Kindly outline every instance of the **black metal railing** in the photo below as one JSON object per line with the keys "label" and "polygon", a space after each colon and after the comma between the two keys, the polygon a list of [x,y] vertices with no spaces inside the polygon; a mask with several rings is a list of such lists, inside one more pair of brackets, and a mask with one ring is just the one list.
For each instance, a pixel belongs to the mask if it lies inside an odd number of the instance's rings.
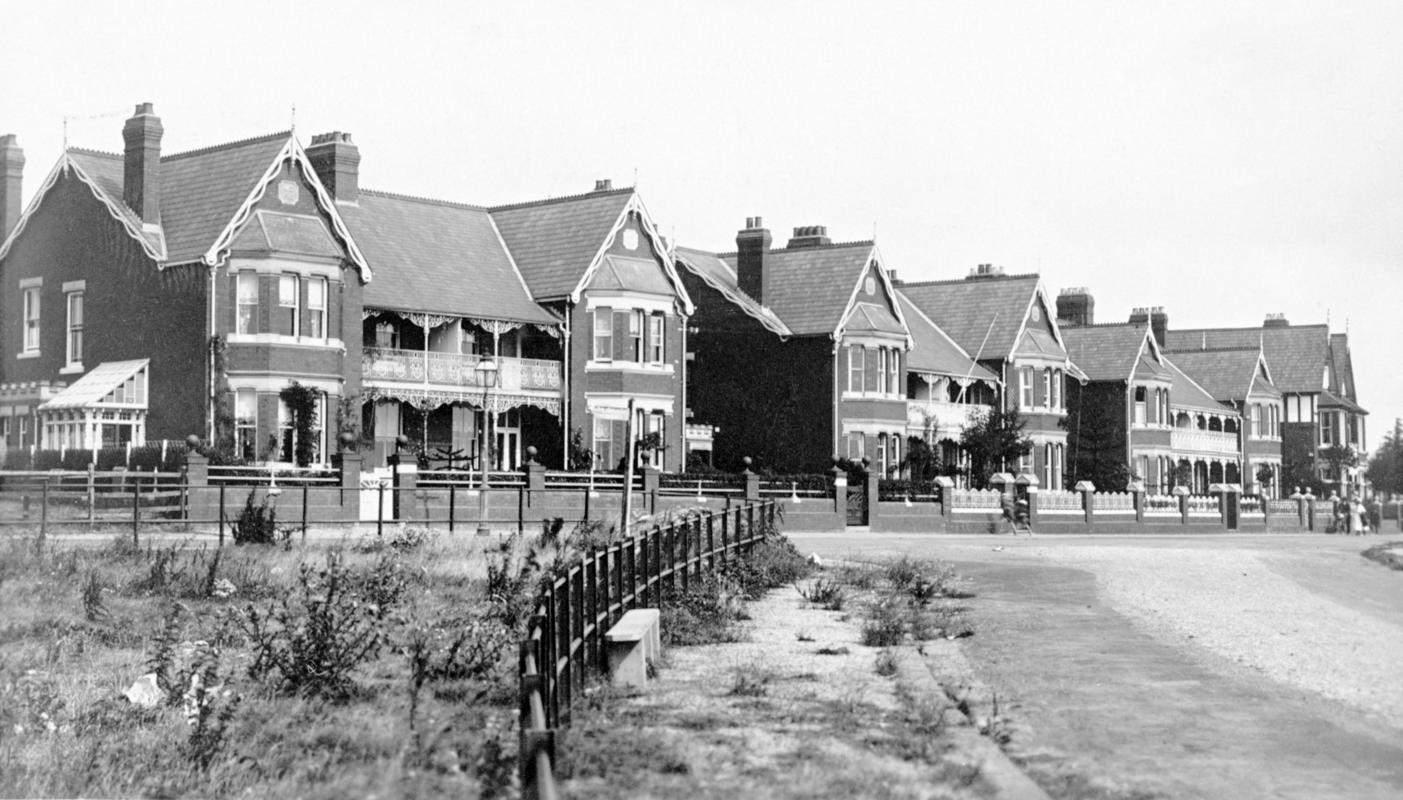
{"label": "black metal railing", "polygon": [[520,772],[524,798],[553,798],[558,796],[554,776],[556,730],[569,722],[570,710],[589,679],[607,673],[605,634],[629,609],[660,606],[666,588],[686,590],[699,576],[747,553],[776,525],[777,502],[764,500],[720,511],[703,511],[645,531],[623,541],[593,551],[545,586],[529,619],[519,656]]}

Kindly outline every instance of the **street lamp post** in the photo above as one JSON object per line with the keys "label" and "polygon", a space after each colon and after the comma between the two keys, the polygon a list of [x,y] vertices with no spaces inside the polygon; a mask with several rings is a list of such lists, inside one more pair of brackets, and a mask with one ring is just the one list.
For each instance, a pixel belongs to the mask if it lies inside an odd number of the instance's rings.
{"label": "street lamp post", "polygon": [[480,466],[479,503],[479,520],[476,535],[486,536],[491,534],[488,518],[489,501],[488,496],[488,475],[491,450],[491,431],[493,414],[491,399],[492,390],[495,386],[498,375],[498,366],[492,357],[484,356],[479,361],[475,369],[484,390],[482,438],[482,444],[479,455]]}

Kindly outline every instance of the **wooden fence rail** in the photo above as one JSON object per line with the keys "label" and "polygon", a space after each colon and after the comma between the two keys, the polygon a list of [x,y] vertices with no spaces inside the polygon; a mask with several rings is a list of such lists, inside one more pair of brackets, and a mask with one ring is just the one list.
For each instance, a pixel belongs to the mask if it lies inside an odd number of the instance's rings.
{"label": "wooden fence rail", "polygon": [[590,553],[546,586],[538,598],[519,651],[519,766],[524,798],[556,798],[554,772],[556,731],[569,722],[571,709],[589,679],[607,674],[604,634],[630,609],[660,606],[666,589],[686,591],[701,575],[748,553],[775,526],[777,501],[769,500],[718,511],[703,511],[647,530],[628,539]]}

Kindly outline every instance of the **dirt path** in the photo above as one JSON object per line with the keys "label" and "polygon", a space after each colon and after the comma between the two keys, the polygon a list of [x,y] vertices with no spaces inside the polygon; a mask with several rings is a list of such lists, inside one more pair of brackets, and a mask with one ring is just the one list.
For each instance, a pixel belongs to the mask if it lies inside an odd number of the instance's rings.
{"label": "dirt path", "polygon": [[[1231,537],[1160,539],[873,537],[863,551],[912,552],[953,560],[976,583],[980,600],[972,607],[979,633],[964,648],[975,668],[1029,728],[1016,737],[1011,751],[1054,796],[1253,798],[1394,798],[1403,795],[1403,689],[1403,579],[1359,557],[1360,544],[1331,537]],[[803,548],[840,556],[853,552],[843,539],[795,537]]]}

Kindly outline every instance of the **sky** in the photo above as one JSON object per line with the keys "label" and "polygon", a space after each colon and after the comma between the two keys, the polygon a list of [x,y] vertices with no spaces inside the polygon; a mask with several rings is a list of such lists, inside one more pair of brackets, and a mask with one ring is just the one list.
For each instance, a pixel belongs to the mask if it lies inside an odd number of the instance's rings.
{"label": "sky", "polygon": [[8,2],[0,63],[0,133],[16,133],[26,153],[26,201],[68,143],[120,152],[122,123],[138,102],[152,102],[164,125],[163,153],[173,153],[294,128],[305,145],[316,132],[349,131],[359,145],[364,187],[472,203],[496,204],[587,192],[598,178],[636,186],[661,231],[688,246],[729,251],[746,217],[761,215],[780,246],[797,226],[825,224],[834,240],[876,239],[886,265],[906,281],[960,278],[981,262],[1041,275],[1048,292],[1085,285],[1095,298],[1097,322],[1124,320],[1135,306],[1163,306],[1171,327],[1258,326],[1269,312],[1350,334],[1356,380],[1372,446],[1403,414],[1403,317],[1403,3],[1391,2],[848,2],[558,3],[394,2],[47,2]]}

